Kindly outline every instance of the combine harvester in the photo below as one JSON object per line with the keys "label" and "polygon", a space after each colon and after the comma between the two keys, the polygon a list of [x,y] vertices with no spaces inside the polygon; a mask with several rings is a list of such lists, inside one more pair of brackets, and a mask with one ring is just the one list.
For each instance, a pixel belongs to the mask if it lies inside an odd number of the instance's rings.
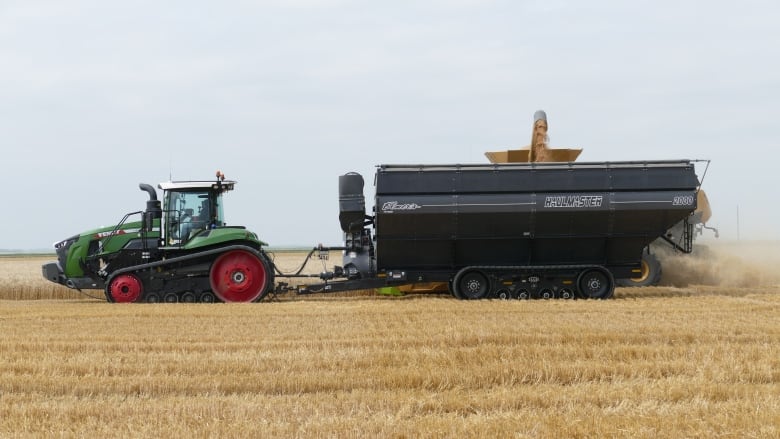
{"label": "combine harvester", "polygon": [[[612,297],[617,280],[631,277],[641,268],[644,249],[675,226],[681,224],[681,251],[691,250],[693,226],[690,220],[696,209],[700,183],[691,160],[667,161],[597,162],[541,162],[459,165],[378,165],[376,173],[373,215],[366,214],[363,176],[352,172],[339,177],[340,222],[345,244],[335,247],[315,247],[296,273],[281,273],[268,256],[258,235],[240,226],[226,226],[221,197],[236,186],[219,171],[215,181],[165,182],[157,187],[163,191],[161,204],[153,187],[143,183],[139,187],[150,195],[145,210],[128,213],[117,225],[81,233],[56,244],[57,261],[42,265],[43,277],[75,289],[103,289],[108,302],[256,302],[271,294],[294,291],[300,294],[428,284],[446,285],[453,296],[462,299],[503,298],[581,298],[604,299]],[[301,274],[304,265],[315,252],[343,251],[343,265],[318,275]],[[290,286],[290,278],[319,277],[316,285]]]}

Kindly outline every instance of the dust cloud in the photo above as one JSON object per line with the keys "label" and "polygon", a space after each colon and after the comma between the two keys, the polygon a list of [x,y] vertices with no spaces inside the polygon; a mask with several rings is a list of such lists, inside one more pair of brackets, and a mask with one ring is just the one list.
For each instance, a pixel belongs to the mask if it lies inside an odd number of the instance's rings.
{"label": "dust cloud", "polygon": [[705,285],[739,287],[780,286],[780,241],[745,241],[740,242],[709,242],[695,245],[693,254],[674,253],[671,249],[655,249],[662,266],[662,276],[660,284],[664,286],[684,287],[692,285]]}

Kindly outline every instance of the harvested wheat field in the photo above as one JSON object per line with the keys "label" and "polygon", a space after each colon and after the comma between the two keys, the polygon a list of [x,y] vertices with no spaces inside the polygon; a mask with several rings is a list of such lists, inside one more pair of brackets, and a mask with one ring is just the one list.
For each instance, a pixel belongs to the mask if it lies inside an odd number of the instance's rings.
{"label": "harvested wheat field", "polygon": [[[770,268],[779,260],[775,246],[755,261],[712,252],[707,269],[722,262],[732,274],[696,274],[706,282],[680,286],[685,280],[678,276],[675,286],[617,290],[614,301],[459,301],[443,296],[380,297],[368,292],[356,297],[284,297],[279,301],[257,304],[109,304],[62,290],[60,300],[36,292],[32,275],[16,282],[32,282],[23,289],[9,281],[11,271],[27,265],[39,270],[40,258],[0,259],[0,437],[654,437],[778,437],[780,428],[780,278]],[[758,281],[751,286],[737,285],[752,275]],[[677,260],[671,274],[686,272]]]}

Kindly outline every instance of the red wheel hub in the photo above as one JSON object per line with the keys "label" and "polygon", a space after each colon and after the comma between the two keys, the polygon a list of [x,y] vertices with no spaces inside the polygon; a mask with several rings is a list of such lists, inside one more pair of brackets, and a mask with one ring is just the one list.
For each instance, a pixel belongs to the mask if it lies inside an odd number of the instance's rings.
{"label": "red wheel hub", "polygon": [[210,276],[211,287],[215,295],[225,302],[250,302],[256,300],[264,291],[268,278],[265,265],[258,257],[248,251],[240,250],[234,250],[220,256],[211,267]]}
{"label": "red wheel hub", "polygon": [[143,292],[143,286],[140,280],[135,275],[128,274],[118,276],[112,280],[109,286],[109,293],[114,302],[121,303],[125,303],[136,302],[141,296]]}

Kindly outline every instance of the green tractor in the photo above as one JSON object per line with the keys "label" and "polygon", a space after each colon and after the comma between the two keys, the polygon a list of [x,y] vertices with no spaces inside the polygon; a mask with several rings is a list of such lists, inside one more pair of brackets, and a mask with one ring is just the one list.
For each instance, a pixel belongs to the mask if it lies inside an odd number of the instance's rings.
{"label": "green tractor", "polygon": [[158,187],[163,190],[163,202],[158,201],[156,189],[147,184],[139,184],[140,189],[149,193],[146,210],[129,213],[116,225],[88,231],[55,244],[57,261],[42,265],[43,276],[48,280],[76,289],[102,289],[109,302],[252,302],[261,300],[274,288],[274,265],[263,249],[266,244],[245,227],[225,225],[222,203],[223,194],[233,189],[237,182],[224,179],[224,174],[217,172],[217,181],[188,181],[159,183]]}

